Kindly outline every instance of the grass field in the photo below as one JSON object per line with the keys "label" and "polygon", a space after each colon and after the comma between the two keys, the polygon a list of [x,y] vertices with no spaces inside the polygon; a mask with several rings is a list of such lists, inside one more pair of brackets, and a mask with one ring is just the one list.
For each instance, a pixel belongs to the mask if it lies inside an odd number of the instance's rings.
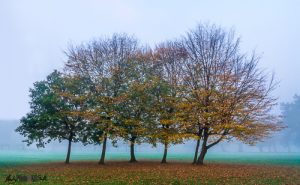
{"label": "grass field", "polygon": [[[210,162],[237,164],[258,164],[275,165],[296,166],[300,166],[300,153],[208,153],[206,160]],[[0,154],[0,167],[7,167],[19,165],[39,163],[52,162],[60,162],[64,161],[65,157],[65,152],[53,152],[37,151],[33,152],[7,151],[2,151]],[[99,153],[95,152],[73,152],[71,155],[71,161],[97,161],[99,158]],[[168,160],[186,162],[191,162],[193,158],[193,154],[178,154],[168,153]],[[160,161],[162,157],[162,153],[137,153],[136,155],[138,160],[145,160]],[[110,161],[117,160],[129,160],[129,153],[107,153],[106,159]]]}
{"label": "grass field", "polygon": [[203,166],[196,166],[189,163],[178,162],[174,162],[163,165],[159,163],[150,161],[146,162],[140,162],[133,164],[121,161],[117,162],[109,162],[104,166],[100,166],[94,162],[74,162],[68,165],[61,163],[47,163],[5,168],[1,168],[0,173],[3,182],[7,174],[21,174],[25,175],[36,174],[47,175],[47,181],[36,182],[35,184],[125,184],[191,184],[300,184],[300,169],[297,167],[258,165],[226,164],[209,163]]}
{"label": "grass field", "polygon": [[71,157],[71,165],[63,165],[65,153],[33,152],[3,152],[0,152],[0,184],[4,183],[5,178],[8,174],[17,175],[47,175],[47,181],[37,182],[34,184],[300,184],[300,155],[296,153],[211,153],[207,155],[206,165],[202,166],[197,166],[191,165],[192,154],[172,154],[168,155],[169,164],[163,165],[160,164],[161,154],[155,154],[137,153],[137,158],[139,162],[135,164],[130,164],[126,162],[129,158],[128,153],[118,154],[107,153],[107,164],[100,167],[97,163],[99,156],[97,152],[87,153],[74,152]]}

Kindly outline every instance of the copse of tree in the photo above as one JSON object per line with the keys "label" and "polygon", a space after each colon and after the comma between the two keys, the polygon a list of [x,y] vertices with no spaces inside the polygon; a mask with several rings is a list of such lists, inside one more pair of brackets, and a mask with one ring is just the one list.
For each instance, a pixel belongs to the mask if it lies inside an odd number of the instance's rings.
{"label": "copse of tree", "polygon": [[53,140],[57,140],[60,142],[64,140],[68,140],[68,149],[65,164],[70,162],[71,146],[72,142],[82,142],[83,144],[94,143],[95,139],[94,135],[102,132],[94,127],[86,123],[83,117],[83,113],[87,107],[87,97],[83,95],[88,87],[85,79],[81,78],[64,76],[59,71],[55,71],[49,75],[45,81],[36,82],[30,91],[31,103],[30,101],[31,112],[21,119],[22,125],[15,130],[28,139],[24,141],[29,144],[36,143],[38,147],[44,147],[45,145]]}
{"label": "copse of tree", "polygon": [[[31,107],[32,111],[22,119],[22,126],[16,130],[28,138],[27,143],[37,142],[40,147],[54,139],[69,139],[69,156],[72,142],[102,144],[102,150],[99,164],[104,164],[106,151],[107,139],[112,140],[113,144],[120,139],[130,144],[130,162],[136,162],[134,145],[146,142],[155,146],[159,143],[164,146],[164,154],[161,162],[166,164],[168,148],[189,139],[196,139],[196,145],[193,164],[202,164],[208,150],[222,141],[234,138],[248,144],[253,144],[281,129],[278,117],[269,113],[277,101],[271,94],[275,87],[273,77],[263,72],[258,66],[259,58],[254,54],[249,56],[241,51],[239,44],[239,38],[235,37],[234,32],[212,25],[198,25],[195,29],[190,31],[179,40],[161,43],[154,50],[141,46],[136,38],[123,34],[115,34],[110,38],[99,39],[77,46],[70,46],[66,53],[68,59],[65,65],[64,75],[58,72],[51,73],[46,81],[36,83],[34,89],[30,91],[32,100]],[[66,162],[70,162],[68,156]]]}

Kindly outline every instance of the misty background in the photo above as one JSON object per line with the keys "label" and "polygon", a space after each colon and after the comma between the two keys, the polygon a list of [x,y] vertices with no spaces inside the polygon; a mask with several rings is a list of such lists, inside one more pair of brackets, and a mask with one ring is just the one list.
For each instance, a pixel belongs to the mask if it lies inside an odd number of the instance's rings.
{"label": "misty background", "polygon": [[[35,145],[28,147],[22,142],[23,138],[13,131],[19,124],[19,119],[29,111],[29,89],[35,81],[43,80],[51,72],[55,69],[61,70],[66,58],[63,52],[70,43],[79,44],[100,37],[125,32],[136,36],[141,42],[153,46],[161,41],[177,38],[201,22],[220,25],[228,29],[235,29],[237,36],[241,36],[243,51],[251,53],[254,49],[261,57],[260,66],[270,73],[275,73],[275,79],[280,83],[274,93],[278,99],[278,103],[292,102],[295,94],[300,94],[299,76],[300,64],[300,20],[300,1],[294,0],[263,0],[242,1],[236,0],[220,1],[214,0],[206,1],[189,0],[191,1],[171,0],[160,1],[156,0],[147,1],[143,0],[112,0],[108,1],[94,0],[50,0],[46,1],[34,0],[0,0],[0,113],[0,151],[4,152],[9,150],[36,151]],[[234,141],[222,143],[214,148],[212,152],[300,152],[300,145],[298,140],[291,140],[287,147],[286,136],[292,130],[288,128],[271,138],[255,146],[247,146]],[[195,143],[191,141],[186,144],[170,148],[170,152],[193,153]],[[43,151],[66,151],[65,144],[50,143]],[[137,146],[137,152],[162,152],[162,147],[154,148],[148,145]],[[108,152],[128,152],[129,149],[125,143],[120,142],[118,149],[108,145]],[[89,146],[83,149],[80,144],[74,144],[74,151],[100,151],[100,146]],[[273,111],[277,114],[281,113],[279,104]]]}

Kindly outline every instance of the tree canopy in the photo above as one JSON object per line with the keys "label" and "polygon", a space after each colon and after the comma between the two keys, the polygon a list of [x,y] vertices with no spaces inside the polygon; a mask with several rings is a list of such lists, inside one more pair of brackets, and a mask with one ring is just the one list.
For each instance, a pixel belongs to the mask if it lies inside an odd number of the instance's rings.
{"label": "tree canopy", "polygon": [[257,66],[260,59],[255,53],[251,55],[241,52],[240,39],[236,37],[233,31],[228,31],[215,25],[200,25],[175,41],[169,41],[158,44],[154,49],[141,45],[136,38],[123,34],[115,34],[111,37],[92,41],[78,46],[71,45],[66,53],[68,59],[63,74],[56,71],[49,75],[46,81],[37,82],[31,90],[31,112],[21,120],[22,125],[16,130],[28,138],[27,143],[38,142],[39,147],[54,139],[88,143],[103,144],[101,157],[99,163],[104,165],[107,139],[115,143],[120,139],[129,143],[131,157],[130,162],[136,162],[134,145],[146,142],[155,146],[159,143],[164,144],[164,152],[162,163],[166,163],[168,148],[172,145],[184,142],[192,138],[197,141],[193,163],[202,164],[207,151],[212,147],[222,141],[234,138],[248,144],[254,144],[282,128],[277,115],[273,115],[269,112],[276,103],[276,99],[271,95],[276,86],[272,76],[266,73]]}
{"label": "tree canopy", "polygon": [[73,76],[73,77],[64,76],[63,74],[57,71],[55,71],[49,75],[46,80],[35,83],[33,88],[30,91],[31,103],[30,101],[31,112],[21,119],[21,125],[15,130],[28,139],[24,140],[29,144],[36,143],[38,147],[44,147],[45,145],[53,140],[57,140],[60,142],[64,140],[68,140],[68,151],[66,161],[66,163],[69,163],[72,142],[81,142],[84,144],[99,142],[99,140],[94,136],[102,133],[102,131],[85,122],[83,115],[88,106],[88,96],[83,96],[88,87],[85,79]]}

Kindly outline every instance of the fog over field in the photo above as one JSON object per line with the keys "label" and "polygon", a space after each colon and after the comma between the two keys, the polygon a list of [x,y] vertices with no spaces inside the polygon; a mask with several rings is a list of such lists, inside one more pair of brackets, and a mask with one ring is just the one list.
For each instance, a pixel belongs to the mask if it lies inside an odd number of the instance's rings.
{"label": "fog over field", "polygon": [[[300,94],[300,54],[300,20],[300,1],[294,0],[269,0],[263,1],[259,0],[245,1],[234,0],[222,1],[192,1],[168,0],[162,2],[158,0],[144,1],[135,0],[123,1],[119,0],[105,1],[93,0],[89,1],[69,0],[64,1],[56,0],[47,1],[31,0],[24,1],[14,0],[0,0],[0,83],[1,87],[0,96],[0,155],[8,151],[25,152],[66,152],[67,143],[52,142],[43,149],[37,149],[35,145],[28,146],[21,141],[25,139],[14,131],[19,125],[19,120],[29,112],[29,88],[33,88],[33,83],[45,79],[47,75],[55,69],[61,70],[66,60],[64,53],[69,43],[78,44],[104,36],[109,36],[114,33],[126,33],[137,36],[142,42],[154,47],[158,42],[179,37],[195,27],[198,23],[210,23],[222,26],[227,29],[233,28],[238,36],[242,38],[241,42],[242,50],[249,53],[255,50],[261,57],[260,65],[266,72],[275,74],[275,80],[279,83],[273,95],[278,97],[278,105],[272,110],[275,114],[282,115],[282,103],[293,103],[295,94]],[[300,114],[291,113],[289,118],[283,118],[283,123],[288,127],[274,136],[254,146],[249,146],[236,141],[224,142],[214,147],[210,153],[300,153],[300,138],[295,129],[300,127]],[[170,153],[193,155],[196,141],[188,141],[183,145],[170,146]],[[100,146],[89,145],[84,147],[80,144],[74,144],[72,152],[76,153],[86,152],[100,155]],[[155,153],[160,154],[164,151],[160,145],[156,148],[145,144],[136,146],[136,153]],[[113,147],[108,141],[108,153],[129,153],[128,144],[120,141],[117,148]]]}
{"label": "fog over field", "polygon": [[[220,144],[215,146],[210,153],[222,153],[226,154],[239,153],[263,153],[267,154],[278,153],[300,153],[300,146],[299,142],[295,141],[289,141],[283,135],[288,134],[289,130],[288,128],[278,135],[272,138],[266,139],[265,142],[260,142],[254,146],[250,146],[233,140],[229,142],[225,141]],[[0,150],[2,154],[6,152],[15,152],[19,154],[23,152],[28,153],[32,152],[39,151],[43,153],[51,152],[64,154],[67,149],[67,142],[58,143],[58,141],[47,144],[45,148],[38,148],[33,144],[27,147],[26,143],[22,142],[25,138],[24,138],[14,131],[20,124],[18,120],[0,120],[0,134],[3,139],[0,140]],[[190,140],[185,142],[185,144],[181,144],[170,147],[170,154],[192,155],[197,141]],[[92,153],[96,155],[100,154],[101,149],[100,145],[88,145],[84,146],[79,143],[74,143],[72,147],[73,147],[73,152],[78,154],[83,153]],[[109,141],[107,152],[113,154],[125,154],[125,155],[129,153],[129,144],[120,140],[115,147]],[[137,154],[148,154],[146,153],[160,154],[162,155],[163,150],[163,146],[159,145],[156,148],[148,144],[140,144],[142,145],[137,145],[136,150]]]}

